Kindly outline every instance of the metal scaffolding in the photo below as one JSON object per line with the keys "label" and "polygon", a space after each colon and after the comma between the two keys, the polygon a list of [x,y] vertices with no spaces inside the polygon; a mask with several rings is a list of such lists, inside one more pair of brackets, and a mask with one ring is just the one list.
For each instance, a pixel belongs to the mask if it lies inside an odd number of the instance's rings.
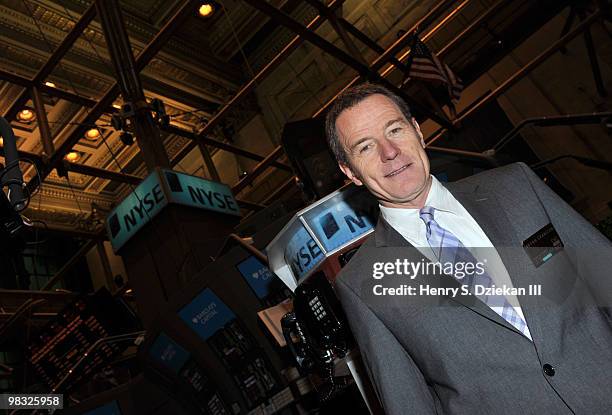
{"label": "metal scaffolding", "polygon": [[[422,30],[436,24],[422,39],[429,38],[468,4],[469,0],[458,2],[448,0],[440,1],[392,44],[386,50],[336,13],[344,1],[334,0],[327,7],[318,0],[307,0],[320,13],[308,25],[303,26],[281,11],[263,0],[243,0],[248,4],[265,14],[275,22],[296,33],[295,37],[227,102],[212,117],[198,134],[171,125],[163,128],[165,132],[184,137],[191,140],[168,164],[174,166],[196,147],[200,147],[205,164],[212,177],[219,178],[206,146],[218,148],[259,162],[252,171],[233,185],[233,190],[238,193],[270,167],[292,172],[291,167],[277,160],[284,154],[281,147],[274,148],[267,156],[262,156],[209,137],[221,120],[267,76],[283,62],[305,40],[338,59],[360,74],[340,89],[340,93],[361,79],[377,80],[399,93],[410,103],[442,127],[427,140],[427,145],[434,152],[457,155],[457,150],[430,146],[448,130],[500,95],[575,37],[582,33],[587,34],[590,25],[601,17],[601,10],[589,16],[581,16],[581,23],[571,31],[565,31],[562,38],[514,74],[497,88],[470,106],[451,123],[443,116],[417,103],[385,78],[394,68],[406,70],[398,53],[405,48],[410,37],[417,27]],[[98,0],[87,9],[32,80],[0,69],[0,79],[25,87],[4,115],[13,118],[31,95],[37,113],[44,152],[43,156],[20,151],[19,155],[34,160],[39,168],[42,182],[56,168],[134,185],[141,181],[140,177],[68,162],[64,158],[83,135],[103,114],[115,112],[111,105],[120,92],[129,100],[142,101],[142,89],[137,81],[138,75],[196,8],[196,0],[187,0],[132,62],[121,62],[127,50],[120,51],[118,45],[130,46],[126,35],[119,43],[108,40],[112,60],[118,74],[131,73],[129,82],[118,75],[119,81],[106,91],[99,101],[44,85],[44,81],[100,10],[117,12],[114,20],[102,19],[107,38],[124,27],[116,0]],[[89,112],[58,148],[53,149],[53,138],[45,116],[41,96],[43,92],[90,108]],[[438,52],[439,56],[444,55],[488,18],[501,8],[508,5],[508,1],[498,0]],[[142,151],[148,167],[167,164],[160,140],[151,140],[152,149]],[[350,54],[345,52],[314,32],[325,20],[329,21]],[[359,53],[352,37],[380,55],[368,64]],[[27,185],[31,193],[41,184],[35,176]],[[312,115],[319,117],[333,101],[334,97]],[[254,209],[261,209],[262,205],[241,201],[242,205]],[[148,124],[148,132],[158,128]]]}

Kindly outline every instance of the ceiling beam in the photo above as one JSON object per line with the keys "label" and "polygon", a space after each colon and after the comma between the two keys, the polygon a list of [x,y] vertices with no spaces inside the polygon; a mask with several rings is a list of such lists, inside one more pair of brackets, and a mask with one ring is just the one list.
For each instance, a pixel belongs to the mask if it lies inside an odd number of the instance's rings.
{"label": "ceiling beam", "polygon": [[[215,103],[188,91],[180,90],[173,86],[145,75],[141,75],[142,82],[145,89],[150,92],[204,111],[210,113],[212,113],[218,109],[219,105]],[[93,107],[97,104],[96,100],[85,96],[76,94],[59,88],[42,84],[38,86],[40,91],[49,96],[66,100],[79,105],[87,107]],[[6,81],[21,86],[28,88],[34,83],[31,79],[6,71],[0,69],[0,80]],[[118,111],[110,105],[104,113],[112,113]]]}
{"label": "ceiling beam", "polygon": [[[64,160],[61,165],[68,171],[94,177],[106,179],[117,182],[137,185],[142,181],[141,177],[133,175],[116,172],[86,165],[69,162]],[[40,171],[46,163],[40,155],[21,150],[18,150],[18,154],[21,159],[29,159],[37,166]],[[0,156],[4,157],[4,148],[0,146]]]}
{"label": "ceiling beam", "polygon": [[[449,121],[418,102],[384,78],[380,76],[377,70],[359,61],[314,32],[293,19],[293,18],[268,3],[264,0],[243,0],[265,14],[280,24],[303,37],[308,41],[323,51],[329,54],[355,70],[365,79],[371,79],[381,83],[395,93],[403,98],[409,105],[420,113],[427,116],[440,125],[448,128],[452,126]],[[395,54],[383,54],[386,63]]]}
{"label": "ceiling beam", "polygon": [[[40,91],[52,97],[60,98],[87,107],[92,107],[96,105],[97,101],[88,97],[83,96],[72,93],[56,87],[52,87],[43,84],[38,86]],[[0,80],[6,81],[29,89],[33,84],[32,80],[24,77],[4,70],[0,70]],[[115,110],[110,105],[106,112],[114,112]]]}
{"label": "ceiling beam", "polygon": [[[64,56],[74,43],[81,35],[84,29],[88,26],[95,16],[96,13],[94,4],[91,4],[76,23],[75,25],[53,52],[46,62],[38,71],[34,77],[30,82],[29,87],[38,87],[47,77]],[[29,90],[25,88],[13,102],[9,109],[5,112],[4,117],[9,120],[13,119],[26,103],[29,98]]]}
{"label": "ceiling beam", "polygon": [[259,175],[274,163],[277,158],[283,153],[283,146],[278,146],[275,150],[270,153],[266,158],[256,165],[250,173],[241,179],[232,187],[232,193],[237,194],[242,190],[248,185],[252,183],[258,175]]}
{"label": "ceiling beam", "polygon": [[[416,22],[401,36],[372,62],[369,67],[373,71],[378,72],[383,67],[385,63],[390,62],[395,66],[393,59],[399,51],[401,51],[417,30],[421,30],[428,27],[439,19],[447,8],[455,3],[455,0],[442,0],[433,7],[422,17]],[[340,94],[361,80],[360,76],[356,76],[341,89],[337,94],[332,97],[317,111],[313,115],[314,118],[324,113]],[[466,0],[458,6],[435,27],[426,34],[428,35],[435,33],[450,16],[454,15],[470,0]],[[384,78],[389,73],[390,69],[388,68],[381,74]],[[420,39],[425,41],[425,36]],[[400,96],[405,97],[405,95],[399,94]]]}
{"label": "ceiling beam", "polygon": [[[81,121],[81,125],[76,128],[51,156],[48,163],[41,172],[41,179],[44,181],[51,171],[60,164],[65,156],[81,138],[90,125],[95,123],[117,97],[119,93],[119,85],[115,82],[98,102],[91,110]],[[161,49],[170,37],[175,31],[195,10],[194,0],[187,0],[136,58],[135,63],[136,70],[140,72]],[[33,178],[28,184],[28,188],[32,193],[40,184],[37,178]]]}
{"label": "ceiling beam", "polygon": [[[198,137],[204,138],[211,133],[213,128],[218,125],[221,120],[258,85],[258,83],[274,70],[294,51],[302,44],[305,39],[302,35],[297,35],[249,81],[214,115],[198,134]],[[197,141],[193,140],[171,160],[171,165],[174,166],[178,163],[197,146]],[[313,31],[317,29],[325,20],[324,16],[319,14],[305,27]],[[332,12],[344,4],[344,0],[332,0],[328,7]],[[258,161],[264,160],[262,156]]]}
{"label": "ceiling beam", "polygon": [[137,139],[137,144],[148,171],[152,171],[157,167],[166,168],[170,166],[170,161],[162,142],[159,129],[151,114],[149,107],[146,101],[139,74],[141,70],[136,70],[136,66],[131,45],[121,10],[119,0],[95,0],[95,4],[114,71],[123,98],[125,102],[124,107],[129,104],[132,113],[126,116],[125,122],[131,126],[131,130]]}
{"label": "ceiling beam", "polygon": [[[28,159],[35,163],[40,169],[44,163],[44,162],[41,156],[37,154],[21,150],[18,150],[18,155],[20,159]],[[4,157],[5,155],[5,151],[3,146],[0,146],[0,156]]]}
{"label": "ceiling beam", "polygon": [[[352,35],[358,40],[372,50],[382,55],[385,51],[385,49],[367,35],[352,24],[343,18],[339,18],[338,20],[341,25]],[[409,69],[405,65],[395,57],[392,57],[388,60],[399,69],[405,72]]]}
{"label": "ceiling beam", "polygon": [[598,9],[590,15],[571,31],[556,41],[545,50],[522,67],[492,91],[479,99],[473,105],[468,107],[461,113],[457,117],[454,123],[459,124],[483,106],[499,97],[534,69],[569,42],[579,35],[585,32],[590,26],[593,23],[601,17],[602,13],[601,9]]}
{"label": "ceiling beam", "polygon": [[0,80],[8,82],[21,86],[28,88],[32,85],[32,81],[29,79],[16,74],[12,72],[7,71],[0,69]]}
{"label": "ceiling beam", "polygon": [[203,111],[199,114],[206,113],[213,114],[221,105],[204,97],[197,93],[184,89],[180,89],[173,85],[158,79],[153,78],[152,76],[141,73],[141,79],[143,87],[146,91],[159,95],[170,100],[175,101],[201,111]]}
{"label": "ceiling beam", "polygon": [[[263,161],[265,157],[223,142],[206,137],[204,137],[200,134],[193,133],[172,125],[162,128],[163,131],[183,137],[193,141],[186,147],[190,147],[190,151],[196,146],[198,142],[223,150],[230,152],[234,154],[258,161]],[[286,171],[293,172],[292,168],[285,164],[278,162],[272,162],[270,165]],[[182,150],[173,160],[171,164],[175,165],[177,160],[183,159],[184,155],[180,155],[184,152]]]}
{"label": "ceiling beam", "polygon": [[85,175],[106,179],[117,182],[125,183],[133,185],[138,185],[143,179],[138,176],[127,174],[106,170],[86,165],[67,162],[65,161],[63,165],[69,171]]}

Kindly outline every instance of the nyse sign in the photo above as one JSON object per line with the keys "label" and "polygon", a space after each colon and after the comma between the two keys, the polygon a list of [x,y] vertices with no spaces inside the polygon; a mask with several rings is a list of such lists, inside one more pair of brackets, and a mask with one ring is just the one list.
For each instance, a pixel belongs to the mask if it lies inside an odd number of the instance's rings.
{"label": "nyse sign", "polygon": [[[372,230],[379,213],[377,201],[366,191],[359,189],[349,189],[337,193],[329,198],[299,213],[294,224],[285,231],[291,236],[284,250],[284,259],[298,282],[304,278],[332,252],[356,240]],[[300,217],[306,222],[307,228],[301,223]],[[307,227],[312,233],[308,232]]]}
{"label": "nyse sign", "polygon": [[378,201],[365,189],[349,184],[323,198],[295,214],[266,248],[270,269],[289,289],[293,290],[321,265],[323,261],[353,243],[360,240],[373,231],[373,227],[379,215]]}
{"label": "nyse sign", "polygon": [[358,188],[356,191],[342,192],[315,207],[303,215],[306,222],[312,230],[326,252],[330,252],[351,242],[371,230],[378,216],[378,203],[370,194]]}
{"label": "nyse sign", "polygon": [[311,236],[304,227],[300,224],[299,228],[295,229],[293,236],[290,240],[285,251],[285,260],[290,266],[298,281],[302,278],[319,263],[324,259],[324,254]]}
{"label": "nyse sign", "polygon": [[113,249],[116,253],[132,236],[163,209],[169,203],[180,204],[202,209],[235,216],[241,216],[239,207],[229,187],[223,184],[210,181],[198,177],[163,169],[158,169],[153,172],[138,185],[109,215],[107,221],[107,229]]}
{"label": "nyse sign", "polygon": [[168,204],[168,200],[163,191],[157,172],[153,172],[138,185],[111,213],[107,220],[107,229],[111,243],[115,252],[142,227],[161,211],[162,208]]}
{"label": "nyse sign", "polygon": [[238,216],[240,216],[240,210],[230,188],[226,185],[185,174],[167,170],[163,170],[163,176],[167,183],[170,191],[169,198],[172,203],[176,203]]}

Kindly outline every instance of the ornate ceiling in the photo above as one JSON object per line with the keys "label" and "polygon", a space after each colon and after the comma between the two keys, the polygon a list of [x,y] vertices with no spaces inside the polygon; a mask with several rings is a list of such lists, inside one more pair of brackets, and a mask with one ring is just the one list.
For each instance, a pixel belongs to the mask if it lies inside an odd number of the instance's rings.
{"label": "ornate ceiling", "polygon": [[[295,37],[294,33],[247,4],[253,1],[235,0],[217,1],[218,10],[209,18],[197,16],[198,1],[191,0],[192,10],[140,73],[146,99],[162,99],[173,125],[189,132],[197,132],[252,79],[253,75],[267,64]],[[367,2],[343,2],[341,16],[385,49],[396,41],[399,33],[439,6],[449,16],[427,43],[438,52],[456,37],[463,36],[445,55],[444,60],[468,84],[487,70],[527,36],[562,9],[568,1],[543,0],[549,7],[541,7],[529,1],[465,0],[461,2],[425,0],[371,0]],[[92,4],[93,0],[0,0],[0,114],[35,108],[32,100],[19,100],[30,80],[34,78]],[[221,142],[233,138],[226,131],[237,131],[259,112],[267,128],[277,133],[288,119],[308,117],[353,77],[356,72],[332,54],[322,52],[310,42],[305,42],[287,61],[286,67],[257,83],[257,88],[224,116],[222,122],[206,133]],[[71,140],[78,125],[115,83],[114,70],[98,17],[94,17],[67,52],[40,84],[55,150]],[[106,212],[126,195],[130,188],[127,183],[71,171],[61,178],[54,169],[48,174],[24,213],[28,218],[44,220],[50,228],[90,233],[98,231]],[[137,143],[125,145],[110,124],[113,109],[110,105],[96,123],[102,134],[91,139],[81,136],[72,148],[79,158],[73,162],[86,167],[144,178],[146,171]],[[138,56],[186,4],[186,0],[119,0],[134,56]],[[20,151],[45,160],[38,120],[27,122],[12,120]],[[273,0],[267,2],[304,26],[318,14],[315,1]],[[163,144],[171,160],[184,157],[185,149],[194,147],[190,139],[162,131]],[[326,22],[317,33],[339,48],[344,43]],[[358,48],[367,62],[372,62],[379,55],[359,43]],[[37,172],[24,162],[25,181],[31,180]],[[478,26],[470,28],[471,24],[490,11],[495,11]],[[252,152],[256,142],[244,143]],[[119,98],[111,104],[117,107],[123,103]]]}
{"label": "ornate ceiling", "polygon": [[[205,119],[236,93],[238,89],[247,79],[240,65],[236,64],[237,42],[244,43],[264,24],[265,18],[230,0],[224,2],[226,13],[219,9],[211,18],[202,18],[195,13],[184,22],[140,74],[146,97],[162,99],[174,125],[190,131],[196,131]],[[92,2],[77,0],[3,0],[0,4],[0,69],[31,80]],[[54,169],[34,196],[25,215],[31,219],[44,220],[49,226],[75,230],[92,231],[100,222],[92,219],[92,205],[102,214],[123,197],[129,188],[126,184],[72,172],[61,178]],[[95,18],[45,80],[47,85],[89,99],[93,105],[113,84],[115,79],[112,65],[100,24]],[[105,114],[97,122],[103,135],[92,139],[84,137],[72,148],[79,155],[75,163],[143,177],[146,172],[136,144],[126,146],[119,140],[119,134],[110,125],[110,114]],[[135,57],[147,45],[184,2],[180,0],[130,1],[119,2]],[[89,107],[45,94],[44,103],[56,150],[76,127],[69,124],[90,111]],[[30,122],[12,121],[20,151],[41,155],[43,151],[37,119]],[[0,114],[5,114],[25,88],[14,83],[0,81]],[[164,145],[171,160],[190,140],[171,134],[163,134]],[[24,164],[25,180],[30,180],[35,173],[33,168]],[[29,99],[23,108],[34,109],[33,102]],[[228,119],[239,123],[238,114]],[[113,105],[121,105],[120,97]],[[197,117],[192,111],[198,108]]]}

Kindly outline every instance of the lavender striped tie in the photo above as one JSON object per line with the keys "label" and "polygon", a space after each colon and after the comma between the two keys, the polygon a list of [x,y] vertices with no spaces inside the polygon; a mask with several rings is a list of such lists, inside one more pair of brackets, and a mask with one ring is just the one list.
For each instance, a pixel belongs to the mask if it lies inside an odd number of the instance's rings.
{"label": "lavender striped tie", "polygon": [[[434,219],[434,208],[430,206],[425,206],[420,210],[419,215],[426,225],[427,233],[427,239],[429,244],[440,263],[452,263],[454,264],[459,262],[476,264],[478,262],[472,254],[453,233],[441,227]],[[505,296],[496,296],[477,295],[477,298],[482,301],[490,307],[498,314],[531,340],[531,336],[525,320],[519,315],[511,304],[507,300]],[[485,272],[480,275],[474,273],[463,278],[454,277],[462,284],[467,285],[471,291],[474,285],[479,285],[485,287],[491,287],[493,283],[491,277]]]}

